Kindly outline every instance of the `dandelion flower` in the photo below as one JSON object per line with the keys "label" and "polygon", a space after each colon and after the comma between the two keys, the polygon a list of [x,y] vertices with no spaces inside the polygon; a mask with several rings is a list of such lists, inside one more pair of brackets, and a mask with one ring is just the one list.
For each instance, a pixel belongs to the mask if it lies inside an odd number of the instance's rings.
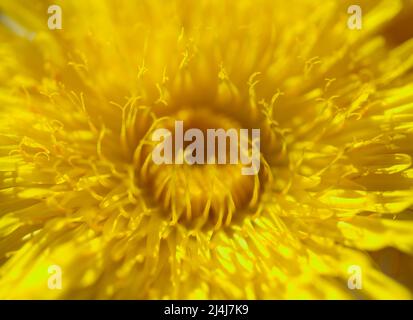
{"label": "dandelion flower", "polygon": [[[362,1],[363,29],[354,31],[347,27],[349,1],[274,0],[126,1],[55,1],[62,9],[62,30],[48,30],[48,1],[34,2],[7,0],[1,2],[0,18],[0,298],[183,299],[229,299],[412,298],[411,286],[384,271],[373,256],[384,250],[393,250],[409,260],[413,255],[413,142],[413,34],[410,23],[413,16],[412,1]],[[259,128],[261,132],[261,170],[257,176],[243,176],[238,165],[155,165],[151,160],[151,133],[157,128],[172,126],[175,120],[183,120],[187,128]],[[48,289],[49,267],[55,265],[62,269],[62,289]],[[350,266],[358,266],[362,272],[362,289],[348,289]]]}

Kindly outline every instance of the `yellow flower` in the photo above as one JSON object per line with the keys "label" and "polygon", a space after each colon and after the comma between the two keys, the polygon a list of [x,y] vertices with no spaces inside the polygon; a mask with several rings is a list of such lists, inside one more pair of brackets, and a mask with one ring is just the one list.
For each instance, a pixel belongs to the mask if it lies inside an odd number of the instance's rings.
{"label": "yellow flower", "polygon": [[[349,1],[276,0],[74,1],[55,1],[62,9],[62,30],[48,30],[48,1],[2,0],[0,12],[0,298],[108,298],[209,299],[366,298],[412,298],[411,276],[389,274],[372,258],[388,247],[410,260],[413,255],[413,143],[413,62],[412,1],[362,1],[362,30],[352,30],[347,27]],[[238,165],[155,165],[149,157],[154,146],[149,136],[155,128],[168,127],[176,120],[183,120],[188,128],[259,128],[261,132],[261,170],[257,176],[242,176]],[[58,266],[62,272],[62,289],[48,288],[50,266]],[[353,265],[361,270],[362,288],[353,290],[347,286]]]}

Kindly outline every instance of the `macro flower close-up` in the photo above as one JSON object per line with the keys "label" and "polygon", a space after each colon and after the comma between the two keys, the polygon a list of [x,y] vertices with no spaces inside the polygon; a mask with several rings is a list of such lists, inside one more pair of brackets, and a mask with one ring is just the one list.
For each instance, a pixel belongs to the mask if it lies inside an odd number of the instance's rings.
{"label": "macro flower close-up", "polygon": [[[310,0],[118,0],[28,1],[22,0],[0,0],[0,299],[413,299],[413,0],[316,1]],[[152,159],[158,143],[152,139],[157,130],[169,130],[177,143],[176,123],[182,123],[184,132],[194,127],[206,135],[210,128],[248,132],[248,147],[257,142],[249,135],[259,128],[259,170],[253,174],[243,174],[246,164],[216,162],[222,153],[207,163],[178,163],[179,151],[175,145],[175,163],[158,163]],[[351,28],[354,4],[362,10],[360,27]],[[61,278],[58,289],[50,287],[50,277],[57,270]],[[50,28],[53,12],[61,13],[61,27]],[[207,154],[207,143],[195,150]]]}

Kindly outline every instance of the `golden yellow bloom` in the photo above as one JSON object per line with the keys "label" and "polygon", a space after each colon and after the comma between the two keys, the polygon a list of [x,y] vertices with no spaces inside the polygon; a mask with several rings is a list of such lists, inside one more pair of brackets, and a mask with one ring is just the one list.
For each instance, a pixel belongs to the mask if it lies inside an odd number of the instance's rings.
{"label": "golden yellow bloom", "polygon": [[[154,298],[163,299],[242,298],[255,299],[282,298],[412,298],[411,277],[386,275],[372,253],[389,247],[409,261],[413,255],[413,55],[413,1],[362,1],[363,29],[354,31],[347,27],[349,1],[278,0],[56,1],[63,13],[62,30],[48,30],[48,1],[3,0],[0,5],[0,298]],[[154,145],[149,136],[156,128],[172,126],[175,120],[184,120],[185,126],[201,128],[259,128],[261,132],[261,170],[257,176],[243,176],[238,165],[154,165],[150,156]],[[58,264],[62,272],[62,290],[48,289],[49,267]],[[351,265],[361,267],[363,284],[359,291],[347,287]]]}

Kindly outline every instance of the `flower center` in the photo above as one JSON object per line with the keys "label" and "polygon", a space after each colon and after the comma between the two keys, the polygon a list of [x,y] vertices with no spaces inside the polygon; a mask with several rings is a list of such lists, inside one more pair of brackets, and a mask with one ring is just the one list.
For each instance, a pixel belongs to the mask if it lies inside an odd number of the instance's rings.
{"label": "flower center", "polygon": [[[261,170],[255,175],[244,175],[242,169],[245,165],[240,161],[229,163],[232,141],[227,138],[225,148],[227,162],[219,164],[219,149],[214,154],[215,159],[199,164],[192,165],[187,163],[177,164],[175,154],[176,148],[172,149],[175,157],[172,162],[157,164],[150,157],[156,145],[152,144],[143,151],[146,159],[140,168],[140,179],[150,193],[154,201],[163,208],[164,212],[170,216],[172,223],[182,223],[188,226],[196,228],[209,226],[216,229],[229,225],[232,221],[242,218],[242,215],[252,211],[256,205],[265,175]],[[202,132],[204,137],[208,136],[207,131],[211,129],[222,129],[226,132],[231,129],[240,132],[241,126],[238,122],[207,109],[184,109],[157,123],[155,130],[160,128],[168,130],[172,134],[171,141],[175,141],[176,121],[182,121],[183,127],[183,133],[190,129],[197,129]],[[208,154],[208,142],[202,144],[204,156]],[[191,142],[183,141],[182,150],[186,149]]]}

